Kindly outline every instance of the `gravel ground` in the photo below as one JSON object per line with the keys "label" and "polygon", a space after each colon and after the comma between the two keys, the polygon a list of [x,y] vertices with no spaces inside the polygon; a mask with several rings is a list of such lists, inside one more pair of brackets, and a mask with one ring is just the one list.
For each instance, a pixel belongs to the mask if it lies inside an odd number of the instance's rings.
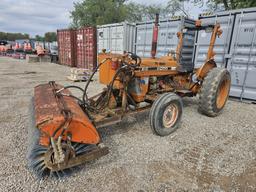
{"label": "gravel ground", "polygon": [[[215,118],[210,118],[197,113],[197,98],[184,98],[184,104],[185,108],[181,125],[179,129],[171,135],[166,137],[159,137],[152,134],[148,120],[148,113],[144,113],[134,117],[127,117],[123,122],[111,127],[100,129],[105,145],[110,148],[110,153],[98,160],[86,164],[69,177],[60,180],[54,179],[47,179],[39,180],[27,169],[26,160],[27,136],[27,129],[29,122],[29,113],[28,104],[33,93],[33,87],[38,84],[54,80],[61,84],[75,84],[83,87],[84,83],[72,83],[66,80],[70,68],[60,65],[47,63],[35,64],[27,64],[26,62],[2,57],[0,61],[0,128],[1,132],[0,143],[0,191],[110,191],[231,191],[256,191],[256,105],[237,102],[229,100],[225,109],[221,115]],[[90,94],[100,91],[102,87],[95,80],[89,90]]]}

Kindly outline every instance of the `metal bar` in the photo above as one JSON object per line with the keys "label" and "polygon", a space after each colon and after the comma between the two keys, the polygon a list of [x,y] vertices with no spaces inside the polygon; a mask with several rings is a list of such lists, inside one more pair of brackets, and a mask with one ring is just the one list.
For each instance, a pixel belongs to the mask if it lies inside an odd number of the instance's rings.
{"label": "metal bar", "polygon": [[243,13],[242,11],[239,19],[239,25],[235,39],[234,45],[234,49],[232,55],[231,61],[230,64],[231,69],[230,67],[230,73],[232,73],[233,69],[234,54],[233,56],[233,54],[236,53],[237,47],[237,42],[240,31],[242,21]]}
{"label": "metal bar", "polygon": [[95,127],[98,129],[99,128],[108,126],[113,125],[122,121],[122,117],[119,115],[117,116],[115,116],[107,118],[103,118],[102,120],[95,122],[93,123],[95,123]]}
{"label": "metal bar", "polygon": [[164,70],[151,70],[149,71],[135,71],[134,74],[136,77],[142,77],[155,76],[170,75],[174,75],[178,74],[178,71]]}
{"label": "metal bar", "polygon": [[108,147],[101,147],[103,148],[97,147],[98,148],[83,155],[78,156],[70,159],[66,164],[66,162],[59,164],[53,165],[50,169],[53,171],[58,171],[69,168],[77,166],[83,163],[91,161],[95,159],[97,159],[103,156],[108,154],[109,152]]}
{"label": "metal bar", "polygon": [[147,29],[147,24],[145,24],[145,35],[143,49],[143,57],[145,57],[145,51],[146,45],[147,31],[148,27]]}
{"label": "metal bar", "polygon": [[[230,29],[231,17],[231,13],[230,13],[228,21],[228,26],[227,24],[228,28],[227,26],[227,32],[224,44],[223,60],[223,64],[226,65],[225,56],[227,54],[228,50],[226,50],[228,39],[228,37]],[[223,67],[222,63],[221,66],[222,67]]]}
{"label": "metal bar", "polygon": [[256,26],[255,24],[254,29],[252,40],[250,49],[249,54],[248,61],[246,66],[246,70],[244,78],[242,87],[242,91],[240,95],[240,100],[242,101],[244,94],[246,81],[247,79],[248,73],[250,62],[252,55],[252,51],[254,47],[255,35],[256,37],[255,32],[256,34]]}
{"label": "metal bar", "polygon": [[166,40],[164,49],[164,53],[166,56],[168,52],[167,48],[168,40],[169,26],[169,22],[170,23],[168,19],[167,21],[167,27],[166,36]]}

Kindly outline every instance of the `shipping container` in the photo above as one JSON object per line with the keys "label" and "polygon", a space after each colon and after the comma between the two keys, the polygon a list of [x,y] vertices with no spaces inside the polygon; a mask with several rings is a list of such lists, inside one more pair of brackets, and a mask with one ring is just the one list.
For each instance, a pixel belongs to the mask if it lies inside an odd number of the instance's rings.
{"label": "shipping container", "polygon": [[73,67],[75,67],[76,62],[75,55],[75,31],[71,29],[65,29],[61,30],[58,30],[57,33],[57,37],[59,49],[58,53],[59,55],[59,63],[63,65],[67,65]]}
{"label": "shipping container", "polygon": [[49,50],[53,47],[59,46],[58,45],[57,41],[52,41],[54,42],[43,42],[44,48],[45,49]]}
{"label": "shipping container", "polygon": [[[225,67],[227,62],[228,54],[230,48],[230,44],[232,36],[232,31],[234,20],[234,15],[230,13],[227,13],[222,15],[218,14],[217,14],[212,17],[208,16],[202,16],[202,13],[199,17],[202,21],[202,25],[214,24],[217,22],[219,23],[223,32],[220,38],[217,37],[216,42],[215,40],[214,52],[216,53],[215,58],[216,64],[220,67]],[[199,67],[205,62],[210,42],[212,32],[203,30],[198,32],[197,41],[196,43],[195,64],[196,67]]]}
{"label": "shipping container", "polygon": [[107,49],[105,50],[110,51],[113,53],[117,53],[121,54],[125,51],[134,52],[135,31],[135,24],[127,23],[128,22],[125,22],[121,23],[109,24],[105,25],[97,26],[97,41],[98,51],[96,52],[101,53],[103,49]]}
{"label": "shipping container", "polygon": [[234,27],[234,31],[231,44],[230,55],[231,56],[228,62],[227,66],[231,73],[232,81],[231,95],[237,97],[249,99],[256,100],[256,8],[253,12],[242,12],[236,15],[236,18]]}
{"label": "shipping container", "polygon": [[[230,71],[232,80],[231,84],[230,96],[238,97],[242,100],[243,99],[256,100],[256,30],[256,8],[247,8],[249,9],[244,9],[221,12],[213,14],[200,14],[199,18],[205,23],[209,24],[218,22],[221,26],[223,33],[220,38],[217,38],[215,47],[214,48],[215,54],[216,52],[215,58],[217,65],[221,67],[226,67]],[[210,33],[202,32],[198,33],[196,46],[195,61],[195,66],[199,66],[205,62],[207,52],[210,40]]]}
{"label": "shipping container", "polygon": [[[181,31],[184,27],[191,27],[195,25],[195,21],[194,20],[182,17],[178,17],[170,19],[164,19],[159,21],[159,28],[158,37],[157,52],[156,57],[166,56],[170,51],[175,51],[179,41],[177,36],[177,32]],[[151,49],[153,32],[154,20],[149,21],[137,23],[136,26],[136,35],[135,46],[136,54],[142,57],[151,57]],[[187,52],[188,59],[192,61],[193,49],[195,38],[196,31],[190,31],[184,36],[187,46],[186,48]],[[192,50],[192,55],[191,53]]]}
{"label": "shipping container", "polygon": [[85,27],[87,28],[83,28],[76,30],[76,67],[81,68],[93,70],[97,65],[97,47],[96,32],[96,28],[92,27]]}

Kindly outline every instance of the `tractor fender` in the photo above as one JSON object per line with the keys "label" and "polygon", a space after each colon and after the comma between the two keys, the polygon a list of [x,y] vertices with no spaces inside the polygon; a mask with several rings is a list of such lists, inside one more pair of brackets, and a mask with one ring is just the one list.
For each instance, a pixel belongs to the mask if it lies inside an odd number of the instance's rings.
{"label": "tractor fender", "polygon": [[202,81],[209,71],[214,68],[217,67],[216,62],[213,60],[208,60],[208,61],[204,63],[201,67],[196,70],[196,75],[198,80]]}

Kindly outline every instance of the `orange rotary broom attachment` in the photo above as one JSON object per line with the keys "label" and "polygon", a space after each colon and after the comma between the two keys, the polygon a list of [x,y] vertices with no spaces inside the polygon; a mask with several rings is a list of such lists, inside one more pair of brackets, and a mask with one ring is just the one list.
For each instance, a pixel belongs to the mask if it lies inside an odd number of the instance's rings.
{"label": "orange rotary broom attachment", "polygon": [[29,166],[39,177],[44,176],[53,175],[59,177],[65,176],[66,174],[70,173],[72,167],[79,165],[83,163],[100,157],[108,153],[108,149],[100,144],[100,137],[96,129],[84,111],[80,107],[76,99],[72,97],[70,91],[61,89],[64,88],[54,82],[50,82],[46,84],[39,85],[35,88],[35,92],[32,110],[34,110],[33,118],[33,124],[31,128],[29,137],[31,141],[28,156],[29,162]]}

